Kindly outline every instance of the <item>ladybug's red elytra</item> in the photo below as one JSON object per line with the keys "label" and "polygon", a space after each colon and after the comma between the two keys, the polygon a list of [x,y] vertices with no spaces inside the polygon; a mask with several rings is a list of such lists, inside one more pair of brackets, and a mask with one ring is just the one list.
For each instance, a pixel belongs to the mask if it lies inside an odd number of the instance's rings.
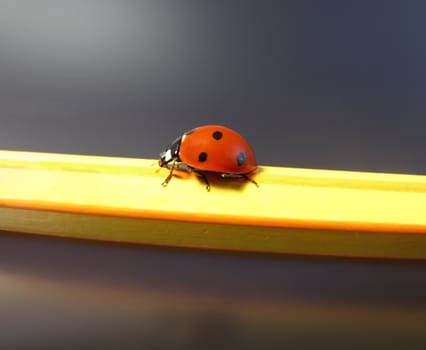
{"label": "ladybug's red elytra", "polygon": [[204,172],[211,172],[218,173],[224,178],[243,178],[249,180],[257,186],[259,185],[248,176],[257,169],[257,163],[253,150],[246,140],[237,132],[227,127],[218,125],[208,125],[195,128],[185,133],[174,141],[167,149],[160,154],[159,166],[170,169],[170,173],[162,184],[165,188],[172,178],[174,169],[194,172],[202,177],[206,185],[206,189],[210,191],[210,185]]}

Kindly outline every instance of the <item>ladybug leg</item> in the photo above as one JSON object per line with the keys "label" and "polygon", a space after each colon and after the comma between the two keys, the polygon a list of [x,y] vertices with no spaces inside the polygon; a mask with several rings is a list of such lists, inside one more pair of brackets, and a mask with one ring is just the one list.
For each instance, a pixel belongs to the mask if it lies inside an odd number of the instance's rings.
{"label": "ladybug leg", "polygon": [[171,165],[169,165],[168,163],[167,168],[171,168],[170,169],[169,175],[166,178],[162,183],[162,186],[165,187],[167,186],[172,177],[174,169],[175,169],[176,165],[176,161],[175,159]]}
{"label": "ladybug leg", "polygon": [[210,185],[208,180],[204,173],[195,169],[192,169],[193,173],[194,172],[202,178],[206,186],[206,190],[209,191],[210,191]]}
{"label": "ladybug leg", "polygon": [[259,187],[258,183],[253,179],[251,178],[246,174],[237,174],[227,173],[223,173],[222,172],[221,177],[226,179],[233,178],[237,178],[235,179],[242,178],[243,178],[251,182],[258,187]]}
{"label": "ladybug leg", "polygon": [[202,178],[206,186],[206,190],[209,191],[210,191],[210,185],[208,180],[204,173],[198,170],[191,167],[184,163],[177,163],[176,165],[176,169],[185,171],[189,172],[193,172],[195,173]]}
{"label": "ladybug leg", "polygon": [[251,182],[255,185],[257,186],[255,187],[259,187],[259,185],[254,179],[250,178],[247,174],[243,174],[242,177],[243,177],[247,180]]}
{"label": "ladybug leg", "polygon": [[207,192],[208,191],[210,191],[210,185],[207,178],[204,173],[191,167],[184,163],[174,160],[172,164],[167,164],[166,167],[170,170],[169,174],[163,182],[161,186],[166,187],[173,176],[173,173],[174,169],[190,172],[194,172],[202,178],[206,185]]}

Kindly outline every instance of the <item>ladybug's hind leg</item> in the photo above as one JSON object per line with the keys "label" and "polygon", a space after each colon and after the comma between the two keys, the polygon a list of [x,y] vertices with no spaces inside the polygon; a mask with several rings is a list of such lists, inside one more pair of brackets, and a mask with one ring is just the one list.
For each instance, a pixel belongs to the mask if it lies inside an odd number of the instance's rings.
{"label": "ladybug's hind leg", "polygon": [[253,179],[246,174],[243,174],[242,177],[251,182],[255,185],[257,186],[255,187],[259,187],[259,184]]}
{"label": "ladybug's hind leg", "polygon": [[259,184],[253,179],[246,174],[238,174],[226,173],[222,173],[221,176],[222,178],[229,179],[234,179],[243,178],[251,182],[258,187],[259,187]]}

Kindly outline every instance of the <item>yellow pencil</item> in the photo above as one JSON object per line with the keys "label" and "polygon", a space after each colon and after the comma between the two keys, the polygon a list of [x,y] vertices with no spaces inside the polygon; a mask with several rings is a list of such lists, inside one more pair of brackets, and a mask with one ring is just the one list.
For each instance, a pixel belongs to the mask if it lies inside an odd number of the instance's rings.
{"label": "yellow pencil", "polygon": [[195,174],[177,173],[167,187],[160,185],[168,173],[168,169],[159,169],[156,160],[6,151],[0,151],[0,230],[64,237],[178,247],[192,247],[236,251],[338,256],[426,259],[426,176],[304,169],[262,166],[255,178],[259,185],[234,179],[213,179],[211,191],[207,192],[202,181],[198,181]]}

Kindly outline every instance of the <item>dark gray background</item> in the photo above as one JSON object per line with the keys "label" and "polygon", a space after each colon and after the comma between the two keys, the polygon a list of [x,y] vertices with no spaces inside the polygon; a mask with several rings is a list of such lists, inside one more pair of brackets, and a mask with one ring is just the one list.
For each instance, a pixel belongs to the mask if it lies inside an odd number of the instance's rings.
{"label": "dark gray background", "polygon": [[[202,124],[221,123],[239,130],[254,147],[260,164],[271,165],[425,174],[426,48],[426,3],[421,1],[225,1],[37,1],[1,0],[0,7],[0,143],[1,149],[155,158],[166,145],[184,131]],[[5,233],[0,236],[0,315],[2,338],[9,348],[46,348],[46,344],[111,347],[120,343],[125,349],[139,343],[176,346],[182,348],[204,348],[207,344],[221,348],[245,348],[296,344],[341,347],[342,343],[358,346],[378,345],[406,348],[426,341],[417,328],[425,321],[426,265],[419,263],[357,261],[255,256],[240,256],[42,239]],[[245,299],[245,312],[262,314],[272,306],[275,314],[249,322],[237,306]],[[354,310],[363,310],[353,322]],[[91,292],[71,292],[87,288]],[[324,314],[325,323],[318,322]]]}

